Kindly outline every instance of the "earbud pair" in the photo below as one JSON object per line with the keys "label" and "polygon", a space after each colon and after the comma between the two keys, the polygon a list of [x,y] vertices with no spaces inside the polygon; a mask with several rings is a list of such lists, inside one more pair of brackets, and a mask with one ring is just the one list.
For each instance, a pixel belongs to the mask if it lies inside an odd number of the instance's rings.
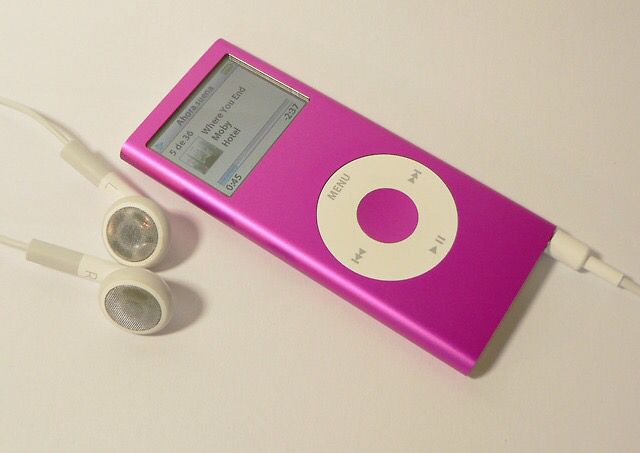
{"label": "earbud pair", "polygon": [[101,190],[111,195],[115,200],[103,218],[102,237],[108,251],[119,264],[113,263],[34,239],[28,244],[0,235],[0,243],[24,250],[28,260],[62,271],[101,283],[98,301],[104,314],[115,325],[131,333],[148,334],[161,330],[171,318],[171,294],[168,286],[160,277],[145,268],[156,264],[163,256],[168,248],[169,226],[163,211],[155,202],[139,194],[119,176],[105,159],[91,151],[61,128],[31,108],[0,96],[0,103],[30,116],[43,125],[63,143],[61,157]]}
{"label": "earbud pair", "polygon": [[165,254],[168,247],[169,226],[163,211],[157,203],[140,195],[118,175],[103,157],[89,150],[79,141],[71,140],[62,148],[61,157],[98,188],[111,196],[114,200],[104,217],[102,228],[102,236],[106,248],[119,265],[86,255],[74,254],[72,259],[66,260],[61,257],[70,256],[68,250],[38,241],[32,241],[27,252],[27,259],[100,282],[99,302],[103,312],[112,323],[132,333],[149,334],[161,330],[168,322],[171,316],[171,296],[169,288],[159,276],[143,268],[155,265]]}

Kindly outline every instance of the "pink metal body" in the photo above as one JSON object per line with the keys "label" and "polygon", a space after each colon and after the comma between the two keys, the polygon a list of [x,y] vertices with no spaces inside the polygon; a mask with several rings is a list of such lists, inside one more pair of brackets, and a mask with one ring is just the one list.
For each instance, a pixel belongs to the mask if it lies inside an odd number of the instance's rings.
{"label": "pink metal body", "polygon": [[[469,373],[553,234],[555,226],[442,161],[317,91],[224,40],[217,40],[149,115],[123,145],[122,158],[201,208],[463,373]],[[439,265],[423,275],[404,281],[379,281],[361,276],[346,268],[332,256],[322,241],[317,224],[316,209],[320,192],[328,178],[343,165],[357,158],[372,154],[397,154],[419,161],[439,175],[451,191],[458,209],[458,231],[451,251]],[[231,54],[309,97],[308,103],[233,195],[229,197],[204,183],[146,146],[151,138],[220,60],[227,54]],[[393,230],[393,219],[380,215],[380,221]]]}

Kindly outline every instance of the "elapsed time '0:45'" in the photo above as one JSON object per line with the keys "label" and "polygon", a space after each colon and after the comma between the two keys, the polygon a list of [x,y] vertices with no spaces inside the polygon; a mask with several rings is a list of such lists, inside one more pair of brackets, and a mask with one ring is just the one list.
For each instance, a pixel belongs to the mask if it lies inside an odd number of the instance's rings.
{"label": "elapsed time '0:45'", "polygon": [[228,191],[232,191],[236,188],[237,188],[240,183],[242,180],[242,175],[236,173],[229,181],[226,185],[225,187]]}

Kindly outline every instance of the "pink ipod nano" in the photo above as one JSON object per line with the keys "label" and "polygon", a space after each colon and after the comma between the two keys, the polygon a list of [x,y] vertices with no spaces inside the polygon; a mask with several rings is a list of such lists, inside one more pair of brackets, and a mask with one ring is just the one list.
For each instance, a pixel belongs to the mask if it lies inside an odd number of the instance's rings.
{"label": "pink ipod nano", "polygon": [[555,226],[451,166],[337,102],[222,39],[215,42],[124,143],[121,157],[131,164],[461,372],[468,375],[555,231]]}

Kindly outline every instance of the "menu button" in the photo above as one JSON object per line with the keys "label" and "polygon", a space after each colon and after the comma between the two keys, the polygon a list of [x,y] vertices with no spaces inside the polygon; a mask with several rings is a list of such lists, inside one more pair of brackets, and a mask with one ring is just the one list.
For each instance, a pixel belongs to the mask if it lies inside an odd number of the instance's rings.
{"label": "menu button", "polygon": [[335,200],[347,184],[351,177],[346,173],[342,173],[337,180],[334,180],[334,185],[329,188],[327,195],[331,200]]}

